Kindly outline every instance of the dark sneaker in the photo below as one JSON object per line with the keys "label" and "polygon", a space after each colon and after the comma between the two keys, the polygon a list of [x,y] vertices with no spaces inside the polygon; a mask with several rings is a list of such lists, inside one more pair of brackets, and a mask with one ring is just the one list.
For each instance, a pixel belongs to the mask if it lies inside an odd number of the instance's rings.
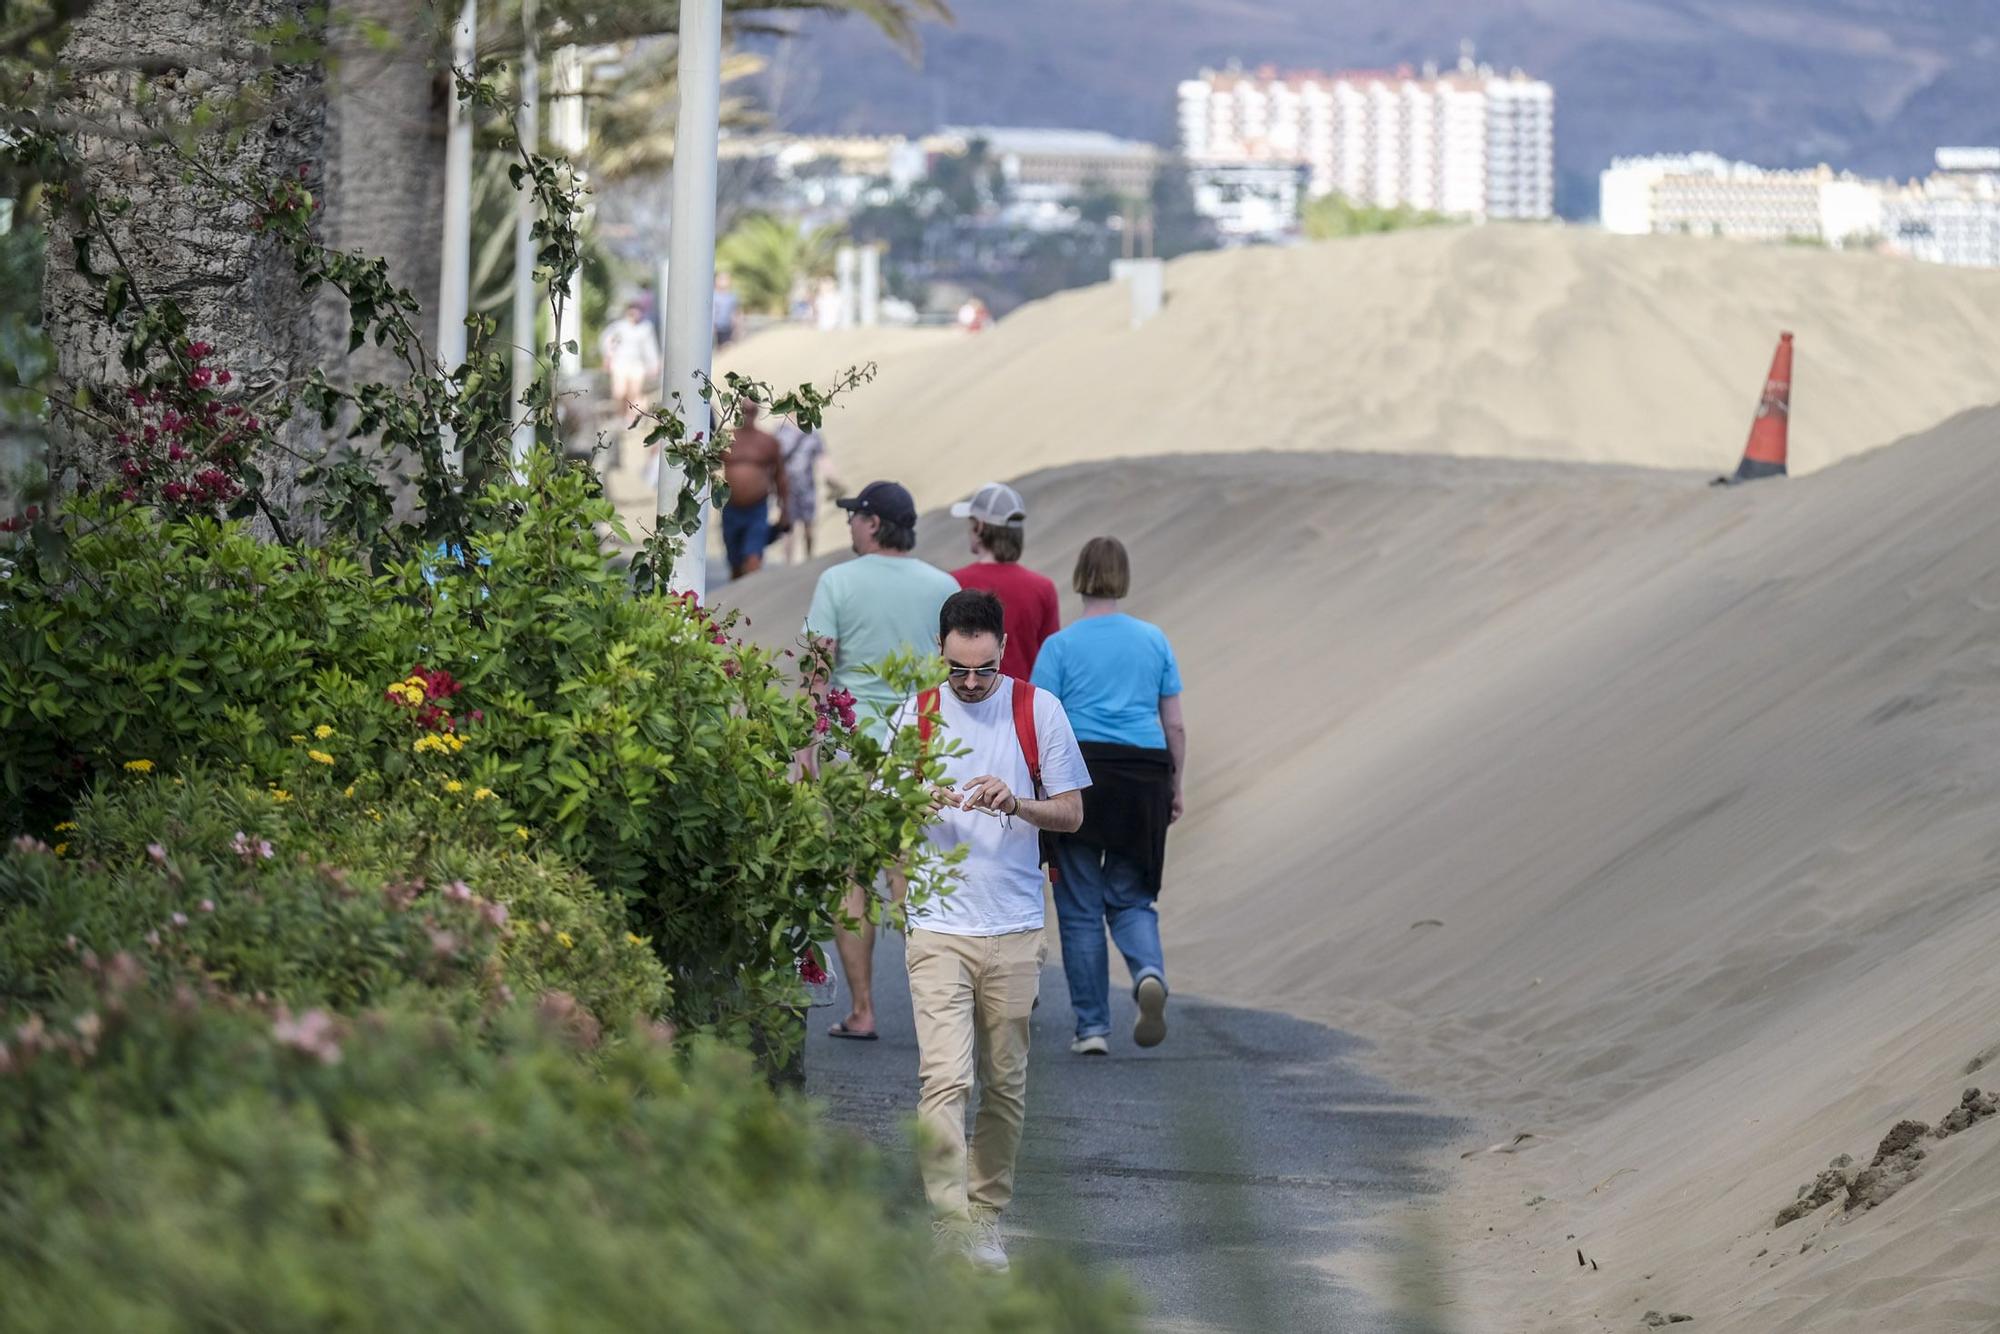
{"label": "dark sneaker", "polygon": [[1133,1031],[1133,1040],[1140,1048],[1150,1048],[1158,1045],[1164,1041],[1167,1031],[1165,1016],[1168,992],[1164,983],[1158,976],[1148,975],[1137,984],[1134,994],[1140,1014]]}

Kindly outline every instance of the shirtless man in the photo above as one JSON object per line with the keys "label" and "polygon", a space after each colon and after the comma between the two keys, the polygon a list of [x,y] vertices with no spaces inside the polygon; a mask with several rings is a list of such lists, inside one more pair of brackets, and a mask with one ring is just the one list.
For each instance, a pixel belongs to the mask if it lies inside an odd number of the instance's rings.
{"label": "shirtless man", "polygon": [[779,506],[781,525],[790,521],[791,497],[780,444],[776,437],[757,426],[759,406],[744,400],[739,409],[739,420],[724,458],[724,478],[729,488],[729,499],[722,511],[722,531],[732,578],[738,578],[762,568],[763,553],[771,541],[770,500],[775,491]]}

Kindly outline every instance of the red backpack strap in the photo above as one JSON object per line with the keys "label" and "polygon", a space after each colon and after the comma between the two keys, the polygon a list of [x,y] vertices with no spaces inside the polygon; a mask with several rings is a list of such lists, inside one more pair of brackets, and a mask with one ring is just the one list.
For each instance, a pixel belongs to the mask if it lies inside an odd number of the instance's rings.
{"label": "red backpack strap", "polygon": [[1038,690],[1031,683],[1017,679],[1013,684],[1012,694],[1014,723],[1018,741],[1030,775],[1035,797],[1039,800],[1044,795],[1040,763],[1038,733],[1035,716],[1035,700]]}
{"label": "red backpack strap", "polygon": [[941,691],[936,687],[921,692],[917,698],[918,732],[920,742],[927,748],[933,733],[933,719],[937,715],[941,702]]}

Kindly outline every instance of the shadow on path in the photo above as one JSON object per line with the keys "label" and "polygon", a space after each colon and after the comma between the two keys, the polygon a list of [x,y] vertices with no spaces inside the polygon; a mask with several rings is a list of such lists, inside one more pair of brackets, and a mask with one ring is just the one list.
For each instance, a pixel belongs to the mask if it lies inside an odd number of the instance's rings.
{"label": "shadow on path", "polygon": [[[1179,1328],[1246,1330],[1336,1330],[1351,1334],[1410,1330],[1330,1278],[1323,1261],[1357,1242],[1355,1224],[1363,1211],[1431,1190],[1416,1155],[1452,1137],[1459,1125],[1358,1071],[1348,1059],[1362,1044],[1346,1034],[1285,1016],[1175,997],[1169,1008],[1170,1039],[1150,1052],[1133,1048],[1128,1037],[1135,1012],[1128,996],[1115,995],[1112,1056],[1079,1059],[1068,1052],[1073,1020],[1059,966],[1045,971],[1034,1028],[1026,1130],[1008,1230],[1017,1249],[1055,1245],[1085,1261],[1120,1269],[1143,1295],[1158,1325]],[[913,1202],[922,1200],[908,1133],[916,1099],[916,1052],[899,935],[885,932],[875,961],[880,1042],[831,1040],[824,1030],[846,1005],[814,1011],[806,1058],[808,1087],[837,1122],[853,1126],[892,1155]]]}

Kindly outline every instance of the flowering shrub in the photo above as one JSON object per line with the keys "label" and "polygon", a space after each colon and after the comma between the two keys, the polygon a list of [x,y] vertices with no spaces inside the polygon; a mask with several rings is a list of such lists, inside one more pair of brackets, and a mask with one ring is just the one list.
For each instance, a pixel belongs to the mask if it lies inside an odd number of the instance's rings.
{"label": "flowering shrub", "polygon": [[[0,623],[0,829],[46,837],[88,785],[145,763],[168,775],[194,762],[234,769],[277,804],[351,793],[362,821],[375,798],[471,821],[504,840],[525,828],[627,908],[626,929],[651,943],[673,975],[675,1022],[743,1032],[800,996],[796,957],[812,940],[828,938],[843,888],[911,849],[927,801],[911,761],[851,737],[852,701],[815,704],[797,691],[795,665],[756,649],[687,598],[637,593],[598,549],[597,528],[616,519],[589,475],[540,452],[522,480],[496,483],[479,499],[472,559],[442,572],[413,560],[366,572],[354,548],[285,546],[205,516],[166,517],[100,500],[60,555],[26,544]],[[825,766],[821,782],[791,782],[791,756],[808,747],[851,749],[858,762]]]}
{"label": "flowering shrub", "polygon": [[89,799],[50,845],[26,835],[0,857],[0,1005],[45,1005],[88,978],[90,965],[124,954],[161,990],[191,985],[291,1004],[353,1009],[414,985],[469,1010],[557,988],[604,1021],[660,1016],[669,1005],[665,972],[645,941],[626,930],[623,912],[557,858],[493,831],[467,809],[429,800],[349,798],[322,787],[283,802],[263,790],[194,772],[178,780],[137,777],[113,781]]}
{"label": "flowering shrub", "polygon": [[0,1215],[22,1223],[0,1231],[0,1330],[378,1330],[491,1331],[772,1330],[806,1325],[835,1334],[934,1328],[942,1310],[955,1331],[1115,1331],[1135,1328],[1124,1293],[1091,1285],[1068,1262],[1024,1252],[1004,1279],[933,1263],[921,1221],[885,1207],[887,1175],[850,1136],[815,1123],[802,1103],[773,1096],[739,1053],[698,1039],[676,1054],[642,1029],[593,1032],[557,999],[519,1005],[472,1029],[402,1006],[356,1015],[150,996],[115,958],[76,1004],[10,1023],[0,1043]]}

